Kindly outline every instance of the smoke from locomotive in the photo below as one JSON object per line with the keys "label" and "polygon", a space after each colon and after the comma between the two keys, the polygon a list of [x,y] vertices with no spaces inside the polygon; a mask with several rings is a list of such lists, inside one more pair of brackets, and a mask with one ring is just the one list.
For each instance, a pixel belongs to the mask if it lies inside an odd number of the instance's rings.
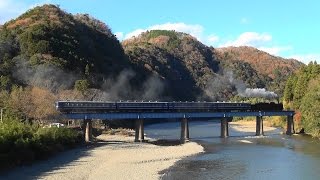
{"label": "smoke from locomotive", "polygon": [[256,88],[250,89],[252,88],[246,88],[245,90],[241,91],[238,90],[239,95],[243,97],[260,97],[268,99],[277,99],[278,97],[278,96],[275,92],[269,91],[268,91],[264,88]]}

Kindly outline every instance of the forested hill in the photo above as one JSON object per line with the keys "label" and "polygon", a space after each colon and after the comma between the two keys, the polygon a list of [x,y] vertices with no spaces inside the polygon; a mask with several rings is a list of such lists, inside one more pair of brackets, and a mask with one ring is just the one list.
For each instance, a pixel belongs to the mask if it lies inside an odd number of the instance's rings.
{"label": "forested hill", "polygon": [[[61,90],[80,90],[83,94],[88,90],[101,90],[100,97],[92,96],[87,99],[108,100],[130,99],[147,100],[229,100],[238,94],[239,86],[251,88],[264,88],[282,94],[284,83],[288,75],[295,71],[301,64],[294,61],[271,56],[266,53],[253,48],[246,47],[225,49],[216,49],[206,46],[190,35],[180,32],[161,30],[154,30],[143,33],[137,37],[126,40],[121,44],[107,25],[87,14],[82,14],[73,15],[66,12],[54,5],[43,5],[29,10],[19,17],[4,24],[0,31],[0,89],[10,91],[13,85],[37,87],[48,89],[55,93]],[[272,65],[273,69],[266,69]]]}
{"label": "forested hill", "polygon": [[242,47],[232,47],[220,48],[216,48],[215,51],[218,55],[220,60],[227,61],[231,61],[238,60],[246,62],[250,64],[254,69],[262,74],[269,76],[271,78],[275,78],[279,73],[282,74],[289,74],[299,69],[303,64],[300,62],[294,59],[286,59],[284,58],[271,55],[266,52],[257,49],[252,47],[244,46],[240,46]]}
{"label": "forested hill", "polygon": [[[281,57],[270,55],[269,53],[259,50],[255,48],[246,46],[236,47],[217,48],[213,50],[217,55],[220,60],[222,65],[229,67],[231,65],[237,64],[239,67],[234,67],[235,71],[239,71],[239,68],[250,65],[250,69],[251,68],[258,73],[258,76],[262,77],[262,81],[265,86],[281,95],[283,94],[284,86],[288,76],[299,70],[300,67],[304,66],[304,64],[294,59],[286,59]],[[243,74],[246,74],[251,71],[249,68],[245,68]],[[249,76],[245,78],[251,79]]]}
{"label": "forested hill", "polygon": [[191,97],[200,97],[198,92],[205,92],[200,96],[203,98],[209,97],[215,100],[225,100],[235,95],[235,84],[228,82],[228,79],[237,79],[243,81],[248,88],[266,88],[282,95],[285,83],[287,77],[304,64],[292,59],[288,60],[280,57],[276,57],[264,52],[251,47],[245,47],[214,48],[206,46],[190,35],[174,31],[158,30],[152,30],[130,39],[126,40],[122,43],[126,53],[130,58],[133,63],[148,71],[158,74],[168,81],[176,95],[184,98]]}
{"label": "forested hill", "polygon": [[160,76],[170,87],[169,91],[176,100],[194,100],[203,96],[203,92],[209,83],[216,77],[219,70],[219,64],[214,54],[209,48],[198,41],[193,37],[187,34],[178,32],[162,30],[155,30],[143,33],[139,36],[125,41],[122,43],[126,53],[131,61],[137,66],[144,70]]}
{"label": "forested hill", "polygon": [[187,101],[205,100],[216,101],[243,100],[238,95],[244,95],[242,91],[248,88],[266,88],[270,91],[276,91],[281,97],[287,77],[303,65],[295,61],[273,56],[251,47],[246,47],[217,49],[204,45],[191,35],[179,32],[162,30],[154,30],[145,32],[138,36],[124,41],[120,43],[107,25],[87,14],[82,14],[73,15],[64,11],[54,5],[43,5],[29,10],[17,18],[6,23],[0,27],[0,107],[6,108],[6,112],[19,120],[23,117],[39,121],[51,119],[57,113],[52,105],[57,100],[106,100],[110,101],[127,100],[166,100]]}
{"label": "forested hill", "polygon": [[[14,64],[20,64],[25,69],[27,65],[33,68],[40,66],[47,68],[53,68],[57,73],[61,70],[72,73],[77,76],[71,80],[82,79],[86,79],[90,80],[92,85],[99,85],[99,79],[110,75],[117,74],[126,67],[128,67],[129,63],[125,55],[121,45],[108,26],[100,21],[85,14],[81,14],[73,15],[63,11],[54,5],[44,5],[29,10],[17,18],[6,23],[2,27],[0,31],[0,59],[0,73],[3,79],[6,78],[14,81],[21,78],[13,78],[11,74]],[[25,76],[25,74],[16,74],[15,76]]]}

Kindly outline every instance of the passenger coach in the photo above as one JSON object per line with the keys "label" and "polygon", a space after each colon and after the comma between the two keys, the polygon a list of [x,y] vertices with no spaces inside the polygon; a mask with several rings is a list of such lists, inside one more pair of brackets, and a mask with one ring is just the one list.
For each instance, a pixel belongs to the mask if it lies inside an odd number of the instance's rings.
{"label": "passenger coach", "polygon": [[57,101],[56,104],[56,109],[64,113],[94,112],[110,112],[121,111],[130,112],[149,111],[153,112],[160,111],[171,111],[169,112],[175,111],[179,112],[188,111],[201,111],[205,112],[224,111],[247,111],[251,110],[251,104],[247,103],[225,102],[120,102],[110,102],[88,101]]}

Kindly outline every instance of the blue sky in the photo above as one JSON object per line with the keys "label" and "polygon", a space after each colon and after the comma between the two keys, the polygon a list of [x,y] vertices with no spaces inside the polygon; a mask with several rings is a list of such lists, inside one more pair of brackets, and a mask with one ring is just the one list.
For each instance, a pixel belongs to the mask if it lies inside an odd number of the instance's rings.
{"label": "blue sky", "polygon": [[163,0],[159,1],[145,0],[37,0],[0,0],[0,22],[1,24],[12,18],[15,18],[29,8],[46,3],[58,4],[64,10],[73,14],[78,13],[87,13],[96,18],[106,23],[118,37],[121,40],[129,38],[149,29],[165,29],[181,31],[188,33],[194,36],[203,43],[215,47],[236,46],[249,45],[268,52],[271,54],[288,58],[295,58],[307,63],[311,60],[316,60],[320,63],[320,46],[318,45],[320,41],[320,25],[319,21],[320,17],[320,1],[316,0],[293,1],[285,0],[267,0],[263,1],[245,0],[226,0],[222,1],[214,0]]}

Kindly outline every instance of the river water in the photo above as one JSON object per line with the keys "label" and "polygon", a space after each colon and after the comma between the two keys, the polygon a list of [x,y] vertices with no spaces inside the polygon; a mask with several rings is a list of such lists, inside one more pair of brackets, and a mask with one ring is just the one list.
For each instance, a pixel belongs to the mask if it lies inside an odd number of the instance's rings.
{"label": "river water", "polygon": [[[232,179],[251,179],[255,180],[260,179],[272,180],[279,179],[301,180],[316,179],[320,179],[320,141],[306,136],[299,135],[289,136],[280,134],[280,130],[277,130],[265,133],[266,136],[260,137],[254,136],[254,133],[240,132],[236,131],[231,128],[228,130],[231,137],[225,138],[220,138],[220,123],[212,121],[198,121],[194,122],[189,122],[190,136],[191,140],[199,143],[205,147],[205,153],[183,159],[179,161],[171,168],[162,172],[162,179]],[[145,131],[148,137],[160,139],[179,139],[180,135],[180,122],[173,122],[171,123],[157,124],[146,126]]]}

